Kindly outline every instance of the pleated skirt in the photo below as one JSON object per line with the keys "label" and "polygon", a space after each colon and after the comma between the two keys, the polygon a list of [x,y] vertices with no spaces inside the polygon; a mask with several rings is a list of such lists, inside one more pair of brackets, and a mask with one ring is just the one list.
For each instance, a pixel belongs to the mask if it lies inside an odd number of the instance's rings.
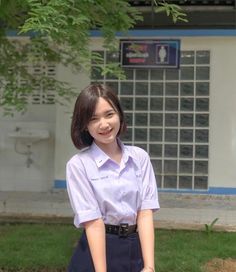
{"label": "pleated skirt", "polygon": [[[106,250],[107,268],[107,272],[140,272],[143,267],[143,262],[140,243],[138,233],[134,233],[126,237],[120,237],[117,235],[110,234],[106,234]],[[93,263],[87,240],[86,234],[84,231],[75,249],[72,257],[68,267],[68,272],[95,272]]]}

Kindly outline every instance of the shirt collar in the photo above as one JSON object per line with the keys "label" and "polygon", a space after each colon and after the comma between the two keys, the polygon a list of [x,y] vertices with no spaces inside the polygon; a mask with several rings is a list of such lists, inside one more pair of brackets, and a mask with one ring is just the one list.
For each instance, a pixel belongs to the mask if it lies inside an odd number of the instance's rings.
{"label": "shirt collar", "polygon": [[[105,164],[109,159],[110,161],[110,157],[94,142],[93,142],[90,148],[91,154],[96,163],[98,167],[100,167]],[[131,158],[136,164],[136,160],[134,154],[132,154],[128,148],[123,144],[119,138],[117,139],[118,143],[122,151],[122,159],[125,164],[128,162],[129,158]]]}
{"label": "shirt collar", "polygon": [[127,146],[125,146],[119,139],[119,143],[121,147],[123,154],[123,160],[125,164],[127,163],[129,159],[133,159],[131,160],[137,165],[135,166],[139,167],[139,162],[138,164],[137,158],[133,152],[132,153],[132,149]]}
{"label": "shirt collar", "polygon": [[110,159],[108,155],[104,152],[103,152],[101,148],[97,146],[95,142],[93,142],[90,148],[91,154],[96,163],[98,167],[100,167],[106,162]]}

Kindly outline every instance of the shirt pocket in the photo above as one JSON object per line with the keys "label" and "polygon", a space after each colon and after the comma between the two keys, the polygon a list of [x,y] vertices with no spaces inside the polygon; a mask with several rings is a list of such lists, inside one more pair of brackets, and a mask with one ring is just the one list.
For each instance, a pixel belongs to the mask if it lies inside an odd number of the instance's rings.
{"label": "shirt pocket", "polygon": [[135,176],[138,183],[142,183],[142,172],[140,170],[136,170],[135,172]]}
{"label": "shirt pocket", "polygon": [[141,179],[142,175],[141,170],[136,170],[135,173],[135,175],[137,179]]}
{"label": "shirt pocket", "polygon": [[136,184],[137,184],[139,192],[141,193],[142,191],[142,172],[140,170],[136,170],[135,173]]}

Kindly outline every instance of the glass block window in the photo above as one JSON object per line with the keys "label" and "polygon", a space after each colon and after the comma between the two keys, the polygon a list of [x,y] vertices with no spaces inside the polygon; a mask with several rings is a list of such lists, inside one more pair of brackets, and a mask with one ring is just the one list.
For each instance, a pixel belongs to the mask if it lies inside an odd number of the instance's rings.
{"label": "glass block window", "polygon": [[[91,77],[91,82],[99,82],[108,84],[115,89],[121,101],[125,114],[128,127],[128,131],[122,139],[126,144],[134,145],[142,147],[149,153],[157,180],[159,189],[190,190],[206,190],[208,186],[209,142],[210,78],[210,52],[207,50],[190,50],[181,52],[181,63],[179,69],[125,69],[126,79],[120,80],[107,76],[103,76],[100,69],[94,65],[92,70]],[[110,57],[102,50],[100,55],[104,56],[104,65],[110,61]]]}

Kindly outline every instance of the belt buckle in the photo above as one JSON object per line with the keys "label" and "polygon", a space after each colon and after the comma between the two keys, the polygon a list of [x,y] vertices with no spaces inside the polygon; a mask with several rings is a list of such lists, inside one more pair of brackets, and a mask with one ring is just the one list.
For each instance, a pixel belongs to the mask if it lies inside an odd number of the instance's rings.
{"label": "belt buckle", "polygon": [[118,233],[119,237],[127,237],[128,235],[129,225],[126,223],[121,223],[119,226],[119,228]]}

